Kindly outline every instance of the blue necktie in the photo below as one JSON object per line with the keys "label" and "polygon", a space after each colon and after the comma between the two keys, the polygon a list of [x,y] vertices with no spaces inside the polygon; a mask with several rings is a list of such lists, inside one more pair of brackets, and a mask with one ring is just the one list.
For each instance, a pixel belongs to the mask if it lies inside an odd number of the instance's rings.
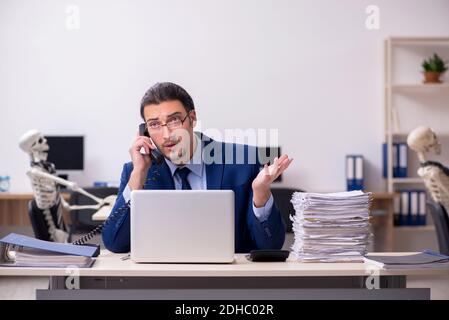
{"label": "blue necktie", "polygon": [[189,168],[185,167],[181,168],[177,168],[175,171],[175,175],[176,174],[181,178],[182,184],[182,190],[190,190],[192,189],[189,182],[188,182],[187,178],[188,174],[192,171]]}

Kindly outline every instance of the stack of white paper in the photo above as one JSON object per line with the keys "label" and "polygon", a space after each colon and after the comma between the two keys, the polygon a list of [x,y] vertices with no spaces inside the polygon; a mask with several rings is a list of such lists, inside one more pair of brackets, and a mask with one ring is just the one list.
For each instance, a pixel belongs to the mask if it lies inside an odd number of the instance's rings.
{"label": "stack of white paper", "polygon": [[291,255],[304,262],[363,262],[363,257],[367,252],[367,248],[370,238],[369,210],[372,199],[371,194],[360,191],[321,194],[315,193],[294,192],[291,201],[297,214],[291,217],[295,240],[291,248]]}
{"label": "stack of white paper", "polygon": [[70,267],[75,267],[84,268],[92,266],[94,262],[94,259],[90,257],[71,255],[62,254],[58,253],[52,253],[48,252],[48,251],[30,248],[21,248],[21,251],[13,251],[9,252],[10,257],[14,258],[14,263],[10,266],[27,267],[57,267],[61,268]]}

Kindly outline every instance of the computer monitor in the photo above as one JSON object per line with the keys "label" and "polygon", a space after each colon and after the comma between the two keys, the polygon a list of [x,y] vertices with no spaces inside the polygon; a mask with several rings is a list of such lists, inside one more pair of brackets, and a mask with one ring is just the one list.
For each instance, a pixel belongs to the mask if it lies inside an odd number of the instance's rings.
{"label": "computer monitor", "polygon": [[84,170],[84,136],[45,136],[46,139],[49,146],[48,158],[47,160],[55,165],[56,170]]}

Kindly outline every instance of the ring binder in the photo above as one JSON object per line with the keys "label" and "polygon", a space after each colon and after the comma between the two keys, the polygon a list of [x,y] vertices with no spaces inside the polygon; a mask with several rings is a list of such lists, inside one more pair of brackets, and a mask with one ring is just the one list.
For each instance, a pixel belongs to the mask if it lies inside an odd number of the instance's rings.
{"label": "ring binder", "polygon": [[92,258],[99,255],[100,249],[98,245],[77,245],[58,243],[41,240],[18,234],[11,233],[0,240],[0,266],[35,267],[66,267],[70,266],[85,267],[91,267],[96,259]]}

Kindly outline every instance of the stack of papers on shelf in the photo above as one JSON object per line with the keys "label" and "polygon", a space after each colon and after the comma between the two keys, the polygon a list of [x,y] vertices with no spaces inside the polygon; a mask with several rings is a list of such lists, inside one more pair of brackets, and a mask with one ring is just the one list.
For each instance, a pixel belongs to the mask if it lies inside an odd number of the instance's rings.
{"label": "stack of papers on shelf", "polygon": [[59,268],[72,267],[87,268],[92,266],[95,261],[94,257],[99,255],[99,248],[94,246],[77,245],[58,243],[40,240],[30,237],[12,233],[0,240],[0,266],[15,267],[54,267]]}
{"label": "stack of papers on shelf", "polygon": [[435,269],[444,268],[442,269],[449,268],[449,256],[444,255],[428,250],[421,253],[405,255],[370,255],[364,258],[365,263],[374,265],[384,269],[412,269],[431,268]]}
{"label": "stack of papers on shelf", "polygon": [[316,193],[294,192],[291,201],[295,210],[295,215],[290,217],[293,222],[292,226],[295,238],[291,250],[292,256],[303,262],[362,262],[370,239],[369,209],[372,199],[371,194],[360,191],[345,192],[322,194]]}

